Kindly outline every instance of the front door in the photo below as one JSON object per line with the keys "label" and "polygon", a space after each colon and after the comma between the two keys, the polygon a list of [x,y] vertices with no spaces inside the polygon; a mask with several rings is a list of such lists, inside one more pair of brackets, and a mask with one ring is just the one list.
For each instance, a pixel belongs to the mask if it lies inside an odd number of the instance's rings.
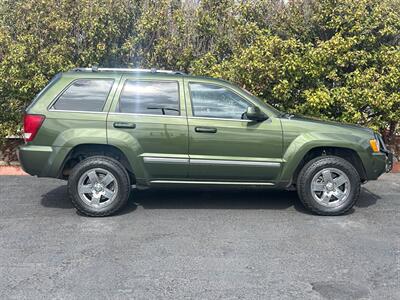
{"label": "front door", "polygon": [[113,145],[124,142],[123,147],[134,156],[135,166],[135,175],[140,176],[139,180],[149,181],[159,179],[187,179],[189,162],[188,153],[188,131],[182,79],[178,78],[164,77],[157,78],[153,76],[148,78],[144,75],[139,76],[132,74],[123,77],[107,119],[107,130],[108,142]]}
{"label": "front door", "polygon": [[190,179],[199,180],[244,181],[258,181],[272,182],[277,178],[280,172],[282,163],[282,132],[280,120],[276,118],[270,118],[262,122],[256,122],[245,119],[244,113],[247,107],[255,104],[236,88],[205,81],[185,81],[185,89],[187,96],[189,135],[189,154],[190,158],[189,175]]}

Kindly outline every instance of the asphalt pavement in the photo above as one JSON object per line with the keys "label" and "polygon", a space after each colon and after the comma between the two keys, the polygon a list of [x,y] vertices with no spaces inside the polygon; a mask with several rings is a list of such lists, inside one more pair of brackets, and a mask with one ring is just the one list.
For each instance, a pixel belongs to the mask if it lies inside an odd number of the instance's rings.
{"label": "asphalt pavement", "polygon": [[359,202],[348,215],[336,217],[323,217],[310,214],[301,206],[295,192],[248,189],[221,190],[209,189],[133,191],[129,206],[116,216],[104,218],[90,218],[79,215],[68,200],[65,182],[51,179],[41,179],[25,176],[0,176],[0,298],[36,299],[40,298],[63,299],[256,299],[400,299],[400,174],[386,174],[377,181],[364,184]]}

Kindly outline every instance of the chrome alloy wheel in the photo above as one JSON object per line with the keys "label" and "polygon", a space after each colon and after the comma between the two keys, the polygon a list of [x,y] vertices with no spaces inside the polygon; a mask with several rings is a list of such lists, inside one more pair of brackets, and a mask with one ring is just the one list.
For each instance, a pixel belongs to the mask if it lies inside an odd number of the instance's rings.
{"label": "chrome alloy wheel", "polygon": [[117,195],[118,191],[118,186],[117,181],[113,174],[105,169],[99,168],[95,168],[89,170],[82,174],[78,182],[78,193],[81,199],[88,205],[94,208],[101,208],[106,206],[112,203]]}
{"label": "chrome alloy wheel", "polygon": [[334,168],[326,168],[319,171],[313,178],[311,182],[311,192],[314,199],[320,204],[327,207],[337,207],[346,201],[349,196],[351,187],[350,181],[347,175],[342,171],[338,169]]}

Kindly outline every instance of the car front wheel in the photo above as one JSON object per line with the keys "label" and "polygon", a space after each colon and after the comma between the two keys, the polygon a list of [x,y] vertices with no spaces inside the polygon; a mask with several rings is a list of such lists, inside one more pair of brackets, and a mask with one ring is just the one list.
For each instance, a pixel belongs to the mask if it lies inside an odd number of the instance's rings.
{"label": "car front wheel", "polygon": [[85,159],[78,163],[73,169],[69,177],[68,184],[68,191],[73,204],[80,212],[88,216],[107,216],[113,214],[123,207],[128,200],[131,186],[128,174],[124,167],[117,161],[111,158],[102,156],[94,156]]}
{"label": "car front wheel", "polygon": [[305,207],[317,214],[324,215],[337,215],[344,214],[352,208],[358,199],[360,191],[360,178],[356,169],[347,161],[339,157],[331,156],[322,156],[314,159],[309,162],[303,167],[298,176],[297,183],[297,189],[299,197]]}

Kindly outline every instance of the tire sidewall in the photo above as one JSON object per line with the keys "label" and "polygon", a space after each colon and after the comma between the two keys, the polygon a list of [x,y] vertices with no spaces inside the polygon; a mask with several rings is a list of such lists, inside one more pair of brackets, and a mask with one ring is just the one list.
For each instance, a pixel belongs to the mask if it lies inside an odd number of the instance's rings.
{"label": "tire sidewall", "polygon": [[[124,204],[129,196],[130,187],[129,178],[123,166],[116,160],[110,158],[99,156],[94,157],[90,157],[82,161],[75,166],[72,171],[68,181],[68,191],[73,203],[79,211],[87,215],[94,216],[104,216],[112,214]],[[98,208],[92,207],[83,201],[80,197],[78,191],[78,186],[79,180],[84,173],[89,170],[96,168],[101,168],[111,172],[116,179],[118,187],[118,191],[114,200],[107,206]]]}
{"label": "tire sidewall", "polygon": [[[354,204],[359,196],[360,186],[360,179],[358,173],[350,163],[339,157],[328,157],[318,158],[311,161],[303,168],[304,172],[299,173],[299,187],[300,185],[299,193],[300,197],[307,206],[311,206],[312,210],[316,212],[331,214],[340,214],[349,210]],[[311,183],[314,177],[317,173],[326,168],[335,168],[340,170],[346,174],[350,182],[350,192],[348,197],[345,202],[344,202],[338,206],[332,207],[326,207],[314,199],[311,189]]]}

